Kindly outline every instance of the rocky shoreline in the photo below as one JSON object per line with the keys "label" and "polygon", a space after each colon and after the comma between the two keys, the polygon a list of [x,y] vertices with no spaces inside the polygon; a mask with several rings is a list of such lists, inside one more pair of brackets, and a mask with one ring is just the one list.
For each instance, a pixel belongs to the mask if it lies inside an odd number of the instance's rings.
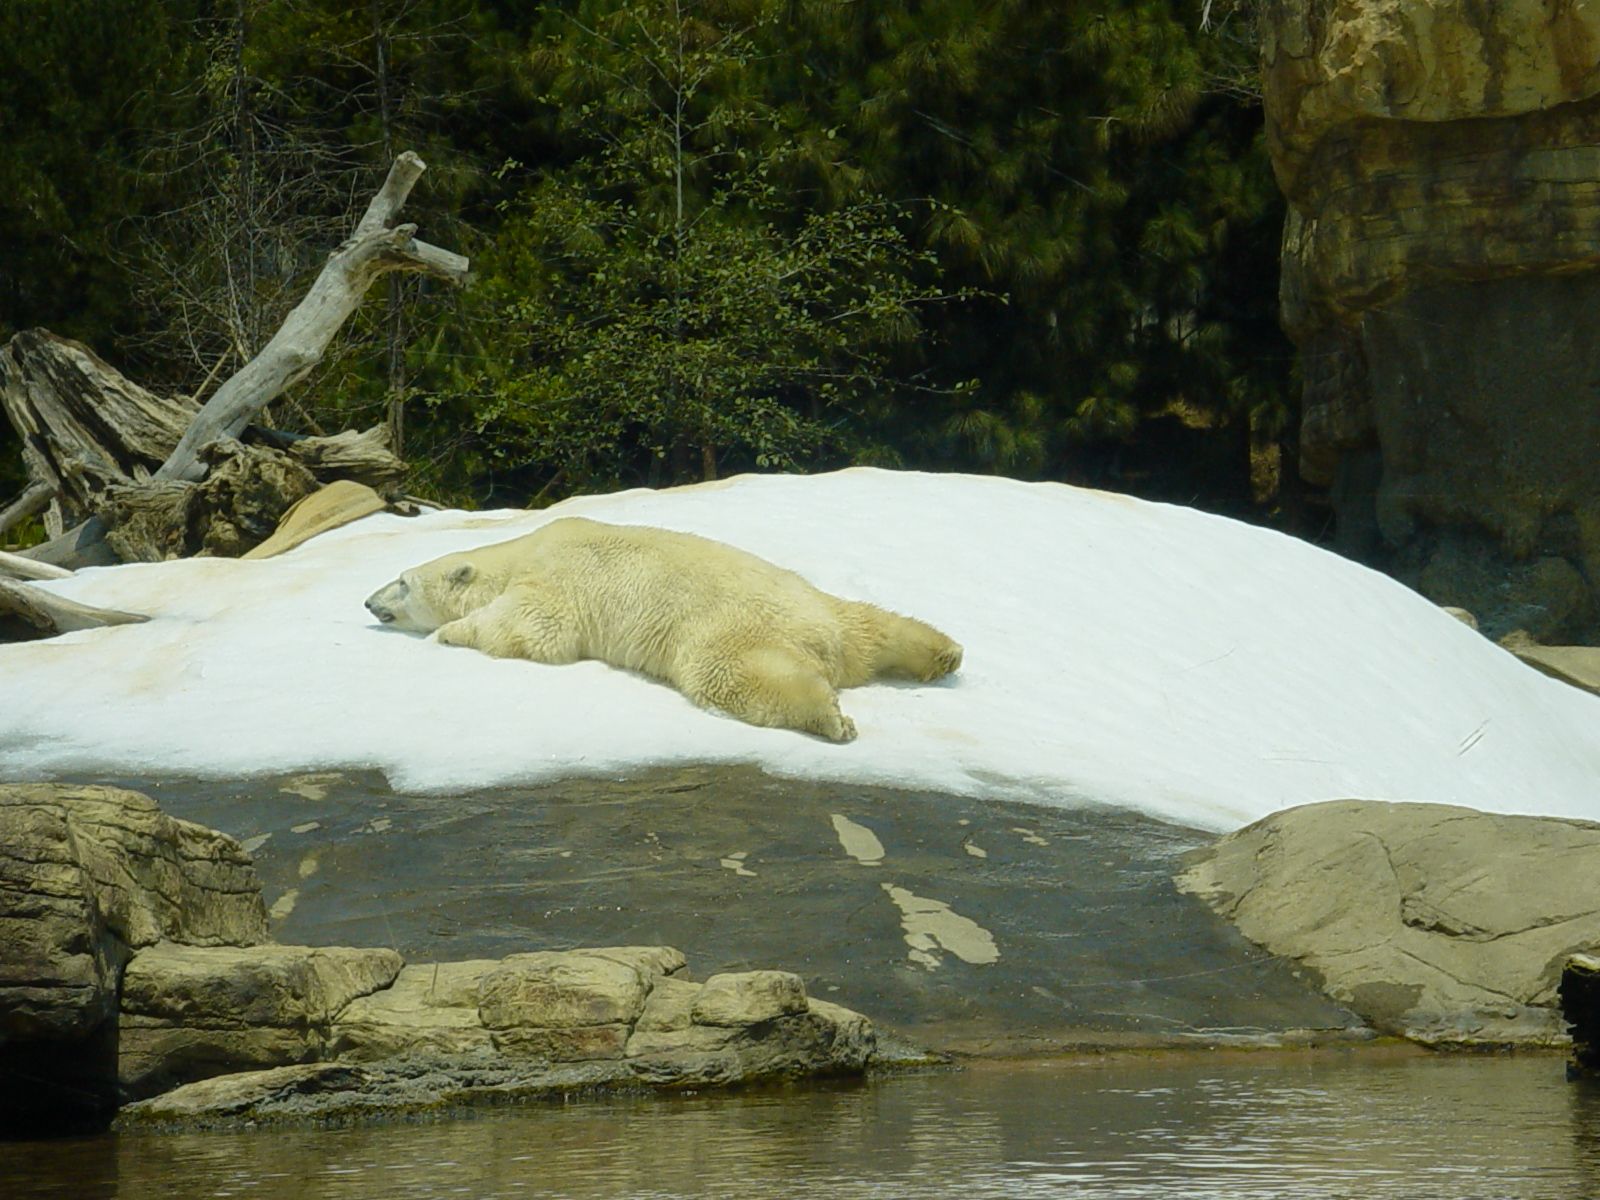
{"label": "rocky shoreline", "polygon": [[108,785],[0,784],[0,1126],[9,1134],[95,1127],[184,1128],[364,1120],[601,1092],[699,1089],[862,1073],[938,1057],[1173,1047],[1284,1047],[1399,1037],[1432,1047],[1565,1047],[1557,987],[1567,957],[1600,946],[1600,910],[1581,886],[1600,863],[1600,825],[1419,805],[1340,802],[1288,810],[1219,840],[1113,809],[1063,809],[772,778],[747,768],[706,767],[460,798],[399,796],[372,777],[330,773],[223,785],[164,780],[143,792]]}

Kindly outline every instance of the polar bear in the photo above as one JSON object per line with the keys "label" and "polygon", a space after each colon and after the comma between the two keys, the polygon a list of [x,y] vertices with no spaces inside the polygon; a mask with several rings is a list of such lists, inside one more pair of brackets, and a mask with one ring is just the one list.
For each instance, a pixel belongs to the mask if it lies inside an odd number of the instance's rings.
{"label": "polar bear", "polygon": [[734,547],[694,535],[649,527],[611,525],[573,516],[555,520],[529,535],[475,550],[448,555],[407,571],[372,595],[365,605],[379,621],[413,632],[434,633],[438,642],[548,664],[594,659],[668,682],[701,707],[716,709],[752,724],[794,729],[844,743],[856,737],[856,726],[839,708],[837,690],[888,676],[932,682],[958,669],[962,646],[926,623],[820,591],[798,575]]}

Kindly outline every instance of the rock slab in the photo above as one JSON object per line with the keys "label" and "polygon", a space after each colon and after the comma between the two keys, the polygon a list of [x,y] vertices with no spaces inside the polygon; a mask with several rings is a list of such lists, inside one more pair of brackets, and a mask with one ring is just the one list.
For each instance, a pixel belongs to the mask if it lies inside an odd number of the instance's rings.
{"label": "rock slab", "polygon": [[[211,1127],[263,1121],[369,1117],[608,1088],[682,1088],[864,1072],[878,1047],[871,1022],[851,1010],[807,997],[800,977],[779,971],[728,972],[699,985],[663,969],[683,970],[683,955],[668,947],[621,947],[514,955],[507,959],[411,965],[397,971],[390,981],[347,1001],[316,1039],[314,1021],[331,1010],[303,1005],[295,997],[311,988],[281,986],[305,974],[280,969],[268,988],[277,1006],[256,1004],[252,1019],[299,1024],[222,1025],[247,991],[258,990],[261,967],[243,958],[215,958],[209,968],[199,965],[204,955],[161,955],[151,971],[160,987],[140,981],[131,1002],[168,1013],[185,1012],[186,1024],[165,1029],[169,1042],[153,1043],[146,1079],[187,1067],[195,1081],[127,1106],[118,1116],[119,1126]],[[286,969],[297,965],[306,948],[274,947]],[[348,955],[388,953],[344,951],[344,977],[354,976]]]}
{"label": "rock slab", "polygon": [[164,940],[208,946],[247,946],[267,939],[266,915],[252,862],[235,838],[163,814],[147,796],[110,786],[0,785],[0,1126],[69,1123],[78,1117],[91,1121],[115,1103],[117,986],[123,966],[135,951]]}
{"label": "rock slab", "polygon": [[1450,806],[1341,801],[1287,809],[1194,852],[1176,884],[1204,900],[1255,943],[1316,973],[1330,997],[1353,1009],[1379,1030],[1432,1045],[1559,1045],[1567,1039],[1556,996],[1563,965],[1571,954],[1600,947],[1600,897],[1591,884],[1600,868],[1600,825],[1568,820],[1492,815]]}

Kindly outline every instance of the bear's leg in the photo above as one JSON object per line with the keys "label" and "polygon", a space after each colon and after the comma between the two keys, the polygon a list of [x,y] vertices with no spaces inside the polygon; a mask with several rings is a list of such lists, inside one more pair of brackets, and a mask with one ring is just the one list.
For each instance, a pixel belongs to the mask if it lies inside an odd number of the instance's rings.
{"label": "bear's leg", "polygon": [[925,682],[933,681],[954,672],[961,664],[963,652],[960,645],[938,630],[922,621],[881,610],[878,627],[884,638],[873,659],[873,675],[906,677]]}
{"label": "bear's leg", "polygon": [[747,723],[811,733],[840,743],[854,740],[857,732],[853,721],[839,710],[837,693],[818,668],[789,651],[775,646],[746,651],[711,663],[684,680],[682,690],[695,703],[723,711]]}
{"label": "bear's leg", "polygon": [[583,656],[574,622],[561,616],[558,607],[536,587],[522,585],[508,590],[487,605],[440,627],[434,636],[442,644],[468,647],[499,658],[520,658],[552,665],[561,665],[577,662]]}

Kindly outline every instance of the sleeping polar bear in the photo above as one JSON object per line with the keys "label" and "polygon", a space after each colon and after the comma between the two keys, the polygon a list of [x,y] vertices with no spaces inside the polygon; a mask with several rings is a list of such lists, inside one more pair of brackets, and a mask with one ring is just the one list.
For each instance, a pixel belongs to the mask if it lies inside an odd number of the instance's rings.
{"label": "sleeping polar bear", "polygon": [[821,592],[798,575],[734,547],[693,535],[648,527],[608,525],[583,518],[561,518],[521,538],[440,558],[407,571],[365,601],[378,620],[412,632],[436,632],[438,642],[554,665],[590,658],[666,681],[701,707],[717,709],[752,724],[790,728],[844,743],[856,737],[855,725],[839,708],[837,689],[895,676],[930,682],[955,671],[962,660],[962,647],[922,621]]}

